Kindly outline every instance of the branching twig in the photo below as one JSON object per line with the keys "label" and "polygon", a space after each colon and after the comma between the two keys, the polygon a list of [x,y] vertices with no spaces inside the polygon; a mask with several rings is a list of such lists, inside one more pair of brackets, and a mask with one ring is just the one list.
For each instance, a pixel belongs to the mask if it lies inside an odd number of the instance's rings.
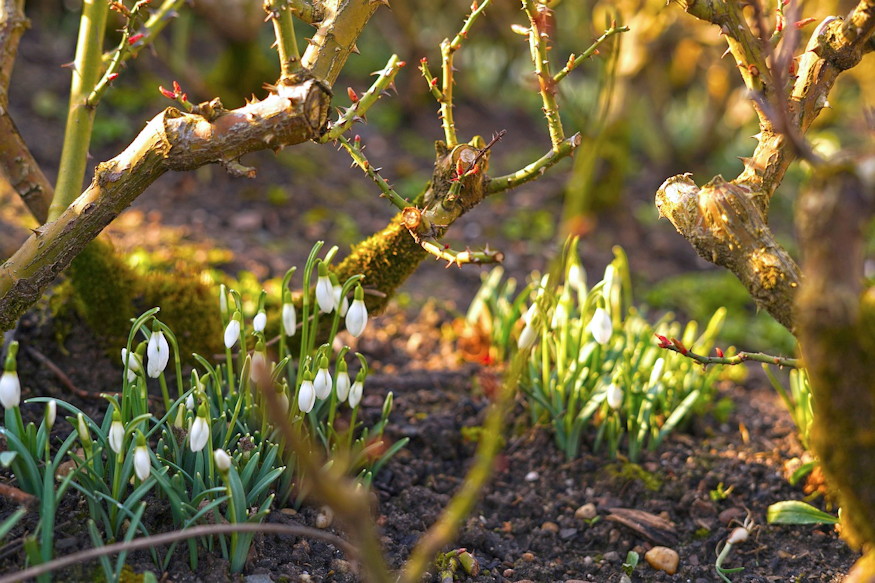
{"label": "branching twig", "polygon": [[377,184],[381,191],[381,196],[386,198],[399,210],[403,210],[409,205],[409,201],[396,192],[379,173],[382,168],[376,168],[368,161],[363,152],[364,148],[361,144],[360,136],[356,135],[352,142],[340,134],[337,139],[340,141],[341,145],[349,154],[352,157],[354,165],[359,167]]}
{"label": "branching twig", "polygon": [[325,143],[337,139],[344,133],[357,121],[364,119],[367,112],[388,89],[394,87],[394,80],[399,70],[405,66],[406,62],[399,59],[397,55],[392,55],[384,68],[373,73],[377,78],[367,92],[360,96],[351,89],[347,90],[352,101],[352,105],[345,110],[341,110],[339,119],[330,125],[328,130],[319,142]]}
{"label": "branching twig", "polygon": [[803,368],[801,359],[766,354],[759,352],[755,353],[743,351],[730,356],[724,356],[722,350],[718,348],[716,356],[709,356],[698,354],[686,348],[679,340],[656,334],[659,340],[658,347],[676,352],[705,366],[713,364],[736,365],[746,362],[753,361],[790,368]]}
{"label": "branching twig", "polygon": [[300,55],[297,45],[293,22],[293,8],[290,0],[265,0],[264,8],[267,13],[266,20],[271,20],[276,38],[276,46],[279,56],[281,68],[281,78],[286,79],[292,77],[299,67]]}
{"label": "branching twig", "polygon": [[612,23],[611,27],[605,30],[603,34],[599,37],[586,49],[578,55],[571,54],[568,59],[565,67],[553,76],[553,82],[558,83],[573,70],[577,68],[580,64],[598,53],[598,48],[614,35],[629,31],[629,26],[619,26],[615,23]]}
{"label": "branching twig", "polygon": [[570,156],[582,141],[581,135],[577,133],[564,140],[555,148],[534,162],[519,170],[510,174],[488,179],[487,193],[492,194],[505,191],[540,177],[551,167],[564,158]]}

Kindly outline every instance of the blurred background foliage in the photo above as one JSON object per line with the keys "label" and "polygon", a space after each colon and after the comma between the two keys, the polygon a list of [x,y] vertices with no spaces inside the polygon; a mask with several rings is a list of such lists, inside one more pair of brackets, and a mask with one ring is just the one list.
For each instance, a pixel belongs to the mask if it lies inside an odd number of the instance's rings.
{"label": "blurred background foliage", "polygon": [[[723,56],[726,44],[716,27],[700,22],[665,0],[557,0],[551,56],[558,70],[570,54],[587,48],[613,18],[631,29],[604,46],[599,55],[560,83],[560,108],[568,132],[581,131],[585,146],[574,157],[571,170],[541,189],[533,207],[516,209],[495,229],[505,238],[535,244],[562,241],[567,233],[583,235],[598,231],[600,216],[625,212],[646,229],[654,228],[653,192],[667,176],[690,171],[700,183],[719,173],[731,179],[743,168],[737,157],[749,155],[755,146],[756,120],[732,58]],[[227,107],[238,107],[249,95],[263,95],[262,84],[279,76],[271,29],[265,23],[261,3],[247,0],[194,0],[159,39],[149,55],[143,54],[118,81],[98,113],[93,149],[116,153],[159,108],[169,105],[154,88],[178,78],[195,102],[219,95]],[[542,154],[548,145],[526,41],[511,30],[511,25],[525,23],[517,2],[496,2],[478,23],[456,60],[456,99],[470,114],[462,116],[461,139],[509,129],[496,156],[496,171],[507,171]],[[336,104],[345,105],[344,86],[364,89],[393,52],[413,64],[423,57],[438,64],[440,40],[455,33],[470,8],[470,0],[391,0],[391,10],[378,10],[337,86]],[[397,79],[398,97],[384,101],[369,114],[369,124],[358,129],[397,187],[408,196],[416,195],[428,179],[433,158],[432,141],[440,136],[435,104],[414,66],[408,66]],[[324,160],[297,150],[279,155],[281,171],[294,174],[289,184],[268,174],[269,185],[258,187],[252,196],[278,208],[293,204],[304,182],[324,203],[310,206],[297,216],[304,232],[317,232],[313,225],[329,222],[333,241],[348,246],[369,233],[358,204],[379,208],[371,188],[355,176],[338,199],[336,184],[322,187]],[[789,340],[763,316],[754,316],[752,305],[728,275],[716,274],[704,279],[686,276],[641,293],[652,306],[700,318],[721,304],[730,307],[729,322],[740,319],[737,342],[751,348],[793,350]],[[840,78],[824,112],[809,133],[810,140],[825,151],[854,147],[867,140],[865,113],[875,89],[872,57]],[[81,1],[30,0],[27,16],[58,37],[72,56]],[[58,82],[40,82],[27,96],[29,109],[40,119],[63,125],[68,77],[64,73]],[[790,227],[794,196],[805,173],[797,164],[775,196],[770,220],[785,245],[794,248]],[[855,3],[850,0],[827,0],[803,5],[803,17],[846,13]],[[161,255],[149,260],[140,252],[130,263],[143,271],[174,262]],[[222,263],[222,254],[188,253],[212,266]],[[490,230],[475,220],[464,228],[470,239]],[[297,22],[298,40],[313,36],[313,27]],[[215,180],[213,171],[203,170],[197,180]],[[754,318],[773,331],[763,332],[746,318]],[[0,231],[3,253],[12,245]],[[110,22],[110,44],[119,22]],[[697,271],[711,269],[699,262],[691,267]],[[660,276],[651,274],[644,278],[649,285]],[[555,207],[563,206],[561,220]]]}

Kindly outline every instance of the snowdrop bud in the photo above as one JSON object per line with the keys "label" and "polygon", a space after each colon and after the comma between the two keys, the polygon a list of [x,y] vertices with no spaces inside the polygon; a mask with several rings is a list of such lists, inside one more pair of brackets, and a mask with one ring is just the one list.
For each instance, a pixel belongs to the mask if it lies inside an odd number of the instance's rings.
{"label": "snowdrop bud", "polygon": [[346,327],[348,332],[355,337],[359,337],[363,332],[366,326],[368,319],[368,313],[363,298],[363,290],[361,286],[357,286],[355,292],[354,299],[351,306],[346,314]]}
{"label": "snowdrop bud", "polygon": [[335,297],[332,283],[329,276],[327,267],[321,260],[318,265],[318,276],[315,293],[317,303],[321,312],[325,313],[329,313],[335,309]]}
{"label": "snowdrop bud", "polygon": [[282,324],[285,335],[291,337],[295,335],[296,329],[296,309],[294,304],[290,301],[283,304],[282,311]]}
{"label": "snowdrop bud", "polygon": [[358,406],[361,400],[363,392],[363,385],[364,377],[361,371],[350,389],[348,398],[350,407],[355,408]]}
{"label": "snowdrop bud", "polygon": [[537,312],[537,303],[533,303],[527,310],[523,317],[523,321],[527,325],[531,323],[534,317]]}
{"label": "snowdrop bud", "polygon": [[77,415],[77,427],[80,439],[86,451],[90,451],[93,441],[90,435],[87,423],[86,423],[84,414],[80,412]]}
{"label": "snowdrop bud", "polygon": [[115,409],[112,416],[112,421],[108,436],[109,445],[113,452],[119,454],[123,451],[125,431],[121,419],[120,413]]}
{"label": "snowdrop bud", "polygon": [[225,473],[229,471],[231,466],[231,459],[227,452],[222,449],[216,449],[214,452],[214,460],[216,467],[221,473]]}
{"label": "snowdrop bud", "polygon": [[222,283],[220,286],[219,302],[220,306],[220,312],[224,317],[228,312],[228,302],[227,295],[228,295],[226,286]]}
{"label": "snowdrop bud", "polygon": [[54,424],[56,419],[57,409],[57,401],[53,399],[47,402],[45,412],[45,416],[44,418],[47,429],[51,430]]}
{"label": "snowdrop bud", "polygon": [[623,391],[617,384],[611,383],[608,387],[606,393],[606,399],[610,409],[617,410],[622,406],[623,398]]}
{"label": "snowdrop bud", "polygon": [[197,452],[202,450],[206,445],[209,440],[210,429],[207,417],[207,410],[206,405],[201,404],[196,417],[189,433],[189,445],[192,452]]}
{"label": "snowdrop bud", "polygon": [[348,299],[344,296],[342,296],[342,288],[335,274],[331,273],[329,276],[332,283],[332,287],[334,298],[334,304],[336,308],[338,308],[339,315],[342,317],[346,315],[349,305]]}
{"label": "snowdrop bud", "polygon": [[518,340],[518,350],[526,350],[532,347],[536,342],[538,335],[537,329],[531,324],[526,324],[523,329]]}
{"label": "snowdrop bud", "polygon": [[151,470],[151,462],[150,453],[146,445],[145,438],[142,432],[138,431],[137,438],[137,445],[134,454],[134,468],[136,476],[142,481],[144,481],[150,476]]}
{"label": "snowdrop bud", "polygon": [[309,413],[315,404],[316,395],[311,373],[306,372],[299,391],[298,398],[298,405],[300,410],[305,413]]}
{"label": "snowdrop bud", "polygon": [[330,395],[332,384],[332,380],[328,368],[327,358],[323,355],[320,359],[317,371],[313,384],[315,395],[319,400],[324,400]]}
{"label": "snowdrop bud", "polygon": [[282,384],[275,387],[276,395],[280,412],[284,415],[288,413],[289,408],[288,385],[285,379]]}
{"label": "snowdrop bud", "polygon": [[240,337],[241,329],[241,321],[242,317],[239,311],[236,311],[229,322],[224,332],[224,345],[229,349],[236,344]]}
{"label": "snowdrop bud", "polygon": [[126,376],[128,382],[133,382],[136,378],[138,373],[142,371],[142,361],[140,357],[136,352],[132,351],[129,353],[126,348],[121,348],[121,355],[122,363],[126,368]]}
{"label": "snowdrop bud", "polygon": [[253,320],[253,327],[256,332],[263,332],[265,328],[267,322],[267,318],[266,314],[263,310],[258,312],[255,316]]}
{"label": "snowdrop bud", "polygon": [[0,403],[6,409],[18,407],[20,402],[20,382],[16,371],[5,371],[0,378]]}
{"label": "snowdrop bud", "polygon": [[749,535],[749,531],[743,527],[736,527],[731,533],[727,540],[728,544],[736,545],[744,542],[748,539]]}
{"label": "snowdrop bud", "polygon": [[569,266],[566,281],[569,286],[579,292],[586,292],[586,282],[585,273],[582,267],[575,261]]}
{"label": "snowdrop bud", "polygon": [[190,393],[186,398],[185,405],[186,409],[190,411],[194,409],[195,404],[193,395]]}
{"label": "snowdrop bud", "polygon": [[147,346],[147,374],[152,378],[156,378],[161,375],[169,362],[170,350],[169,345],[162,330],[153,330]]}
{"label": "snowdrop bud", "polygon": [[253,353],[250,366],[250,379],[254,382],[259,382],[260,379],[266,379],[269,375],[268,364],[263,340],[259,340]]}
{"label": "snowdrop bud", "polygon": [[665,362],[664,358],[661,357],[656,360],[652,369],[651,374],[649,380],[649,385],[653,386],[657,384],[661,379],[663,374]]}
{"label": "snowdrop bud", "polygon": [[178,429],[183,429],[185,425],[185,408],[180,406],[176,408],[176,413],[173,422],[173,426]]}
{"label": "snowdrop bud", "polygon": [[342,402],[346,401],[350,391],[351,382],[347,370],[345,363],[343,363],[342,368],[339,365],[336,375],[336,393],[338,402]]}
{"label": "snowdrop bud", "polygon": [[611,337],[613,332],[613,326],[610,316],[605,309],[600,307],[596,309],[589,324],[588,328],[593,337],[599,344],[603,345],[607,344]]}

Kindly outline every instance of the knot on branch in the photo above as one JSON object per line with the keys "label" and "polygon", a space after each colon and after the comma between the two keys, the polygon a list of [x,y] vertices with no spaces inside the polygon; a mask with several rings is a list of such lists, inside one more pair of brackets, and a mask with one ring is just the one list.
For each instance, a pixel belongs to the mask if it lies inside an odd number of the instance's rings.
{"label": "knot on branch", "polygon": [[800,279],[799,269],[795,262],[779,244],[767,224],[764,216],[753,200],[761,194],[717,176],[700,189],[689,175],[679,175],[668,179],[656,193],[656,204],[660,215],[669,219],[675,227],[691,244],[700,256],[733,272],[746,287],[759,307],[766,309],[781,323],[789,329],[793,327],[793,302]]}

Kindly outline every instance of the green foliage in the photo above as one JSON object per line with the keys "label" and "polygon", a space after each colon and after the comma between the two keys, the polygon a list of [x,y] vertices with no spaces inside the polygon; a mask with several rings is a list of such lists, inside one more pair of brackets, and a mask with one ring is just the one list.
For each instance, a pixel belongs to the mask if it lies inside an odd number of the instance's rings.
{"label": "green foliage", "polygon": [[769,506],[767,513],[767,521],[771,524],[792,524],[796,525],[807,524],[839,524],[839,518],[818,509],[806,503],[799,501],[782,501]]}
{"label": "green foliage", "polygon": [[577,455],[586,427],[595,425],[594,448],[607,444],[610,456],[617,456],[624,437],[629,458],[635,462],[645,446],[653,449],[692,412],[703,410],[712,400],[720,368],[706,369],[677,353],[660,349],[654,340],[655,333],[682,339],[684,345],[705,353],[709,352],[726,312],[717,309],[701,336],[694,321],[683,327],[666,316],[651,326],[632,305],[629,267],[623,252],[616,247],[614,261],[609,265],[602,280],[589,288],[576,254],[576,242],[571,242],[555,271],[517,293],[515,280],[503,280],[500,267],[490,273],[468,310],[467,323],[482,330],[491,338],[497,360],[506,359],[513,346],[536,342],[522,387],[534,422],[550,423],[557,442],[569,459]]}
{"label": "green foliage", "polygon": [[[222,290],[220,301],[197,297],[189,305],[179,296],[178,311],[194,310],[193,305],[222,305],[221,317],[207,317],[217,323],[209,333],[221,338],[225,326],[226,363],[217,365],[196,354],[198,366],[184,382],[178,338],[152,308],[133,321],[122,356],[125,369],[120,393],[104,395],[108,403],[102,422],[92,419],[71,403],[36,397],[28,402],[65,409],[74,428],[52,456],[49,435],[54,416],[47,413],[40,427],[22,424],[15,384],[6,376],[0,388],[6,408],[5,424],[0,429],[9,449],[0,461],[12,469],[22,489],[40,499],[40,523],[23,545],[32,565],[52,559],[55,509],[65,490],[71,485],[87,503],[89,517],[86,526],[94,546],[102,546],[105,540],[131,541],[137,534],[150,536],[143,519],[147,502],[156,496],[169,502],[170,525],[180,530],[208,521],[263,522],[277,494],[285,501],[293,489],[301,490],[307,478],[266,415],[266,391],[270,391],[285,413],[283,421],[310,438],[313,447],[322,447],[336,466],[342,464],[367,486],[378,471],[407,441],[386,444],[382,436],[392,409],[392,393],[387,396],[380,418],[373,427],[364,427],[357,417],[368,366],[363,356],[357,353],[360,367],[353,383],[347,372],[346,347],[335,354],[332,348],[341,315],[337,307],[362,277],[357,275],[332,291],[333,307],[326,310],[309,284],[321,242],[315,246],[305,269],[304,310],[300,328],[289,317],[291,269],[282,283],[282,329],[277,362],[271,362],[265,348],[266,293],[246,313],[256,312],[249,329],[243,323],[244,304],[239,293]],[[229,536],[209,536],[187,541],[191,568],[197,567],[199,548],[221,552],[236,573],[243,569],[254,533],[234,533]],[[100,563],[106,580],[119,580],[124,569],[125,552],[112,562],[105,556]],[[175,544],[165,550],[151,549],[154,562],[164,572],[177,548]],[[331,323],[327,344],[315,345],[320,316]],[[163,409],[150,400],[148,387],[157,378],[163,397]],[[65,458],[71,469],[56,486],[55,471]],[[293,356],[286,339],[296,334],[302,337],[299,352]],[[173,366],[176,394],[171,399],[165,369]],[[11,347],[5,370],[14,375],[17,347]],[[0,525],[0,536],[9,531],[20,517],[20,512]],[[314,398],[304,399],[303,392],[321,381]],[[237,355],[230,350],[237,344],[243,347]],[[328,370],[329,358],[334,361],[332,376]],[[337,252],[334,247],[325,258],[326,262]],[[245,348],[250,337],[256,349]]]}

